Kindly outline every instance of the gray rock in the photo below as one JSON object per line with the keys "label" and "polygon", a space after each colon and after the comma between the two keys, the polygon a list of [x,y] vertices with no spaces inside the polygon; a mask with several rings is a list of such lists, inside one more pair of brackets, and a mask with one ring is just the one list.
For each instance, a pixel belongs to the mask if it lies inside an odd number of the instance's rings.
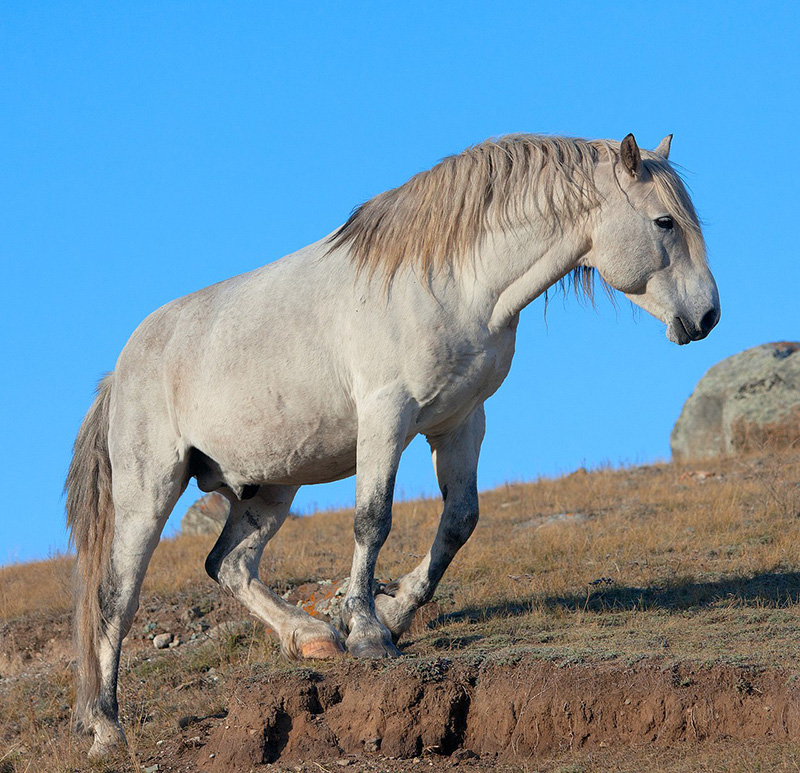
{"label": "gray rock", "polygon": [[164,649],[168,648],[170,644],[173,640],[173,634],[169,633],[161,633],[163,634],[156,635],[153,639],[153,644],[156,649]]}
{"label": "gray rock", "polygon": [[774,448],[800,444],[800,342],[779,342],[761,345],[727,358],[710,369],[700,381],[684,406],[671,434],[671,446],[673,458],[680,461],[729,455],[767,446]]}
{"label": "gray rock", "polygon": [[203,610],[198,606],[194,606],[185,610],[181,615],[181,621],[186,624],[189,624],[194,621],[203,616]]}
{"label": "gray rock", "polygon": [[181,521],[181,533],[192,535],[219,535],[227,519],[230,509],[230,503],[225,497],[216,492],[212,492],[197,500],[187,511]]}

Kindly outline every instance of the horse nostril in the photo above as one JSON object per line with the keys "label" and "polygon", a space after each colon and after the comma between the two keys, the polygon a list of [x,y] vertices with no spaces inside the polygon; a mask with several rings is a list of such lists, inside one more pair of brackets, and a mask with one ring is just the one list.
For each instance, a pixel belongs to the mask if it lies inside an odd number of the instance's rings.
{"label": "horse nostril", "polygon": [[700,323],[701,332],[705,335],[709,333],[716,323],[717,319],[717,312],[715,308],[710,308],[703,317]]}

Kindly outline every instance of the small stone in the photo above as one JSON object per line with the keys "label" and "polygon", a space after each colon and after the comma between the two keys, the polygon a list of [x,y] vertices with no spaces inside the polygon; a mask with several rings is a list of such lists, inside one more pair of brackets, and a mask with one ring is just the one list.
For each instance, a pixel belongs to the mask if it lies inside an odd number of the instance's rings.
{"label": "small stone", "polygon": [[143,768],[144,773],[157,773],[160,769],[159,764],[155,764],[150,766],[144,767]]}
{"label": "small stone", "polygon": [[194,606],[187,609],[182,613],[181,617],[181,621],[185,623],[189,623],[203,616],[203,612],[199,606]]}
{"label": "small stone", "polygon": [[375,737],[364,742],[364,752],[376,752],[380,749],[381,743],[381,738]]}
{"label": "small stone", "polygon": [[167,648],[173,639],[173,634],[169,633],[161,633],[163,634],[156,635],[153,639],[153,644],[156,649],[163,649]]}
{"label": "small stone", "polygon": [[353,760],[349,759],[338,759],[336,762],[337,765],[341,767],[346,767],[351,765],[354,764]]}

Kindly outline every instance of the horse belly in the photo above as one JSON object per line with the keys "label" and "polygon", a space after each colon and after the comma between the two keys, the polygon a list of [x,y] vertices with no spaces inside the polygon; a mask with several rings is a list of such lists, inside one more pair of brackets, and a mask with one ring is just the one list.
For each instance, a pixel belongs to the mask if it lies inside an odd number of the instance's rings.
{"label": "horse belly", "polygon": [[[196,417],[190,443],[215,463],[224,484],[234,488],[247,485],[286,484],[300,485],[327,482],[352,475],[355,470],[357,435],[357,420],[354,413],[341,406],[332,398],[327,406],[315,405],[313,401],[277,399],[250,401],[246,411],[220,412],[218,421],[208,415]],[[210,481],[208,485],[212,488],[216,482]]]}
{"label": "horse belly", "polygon": [[316,429],[285,435],[273,439],[267,452],[262,458],[255,457],[250,465],[244,465],[244,476],[259,484],[268,483],[302,485],[328,482],[350,476],[355,473],[356,459],[357,431],[355,426],[350,430],[346,427],[338,426],[321,421]]}

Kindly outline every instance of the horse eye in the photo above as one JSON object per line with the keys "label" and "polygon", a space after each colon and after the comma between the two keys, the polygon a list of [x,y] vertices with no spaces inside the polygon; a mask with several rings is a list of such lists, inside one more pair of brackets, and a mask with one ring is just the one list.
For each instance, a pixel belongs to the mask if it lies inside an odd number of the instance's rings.
{"label": "horse eye", "polygon": [[672,229],[674,225],[673,219],[670,216],[658,217],[655,221],[654,221],[658,227],[665,229]]}

